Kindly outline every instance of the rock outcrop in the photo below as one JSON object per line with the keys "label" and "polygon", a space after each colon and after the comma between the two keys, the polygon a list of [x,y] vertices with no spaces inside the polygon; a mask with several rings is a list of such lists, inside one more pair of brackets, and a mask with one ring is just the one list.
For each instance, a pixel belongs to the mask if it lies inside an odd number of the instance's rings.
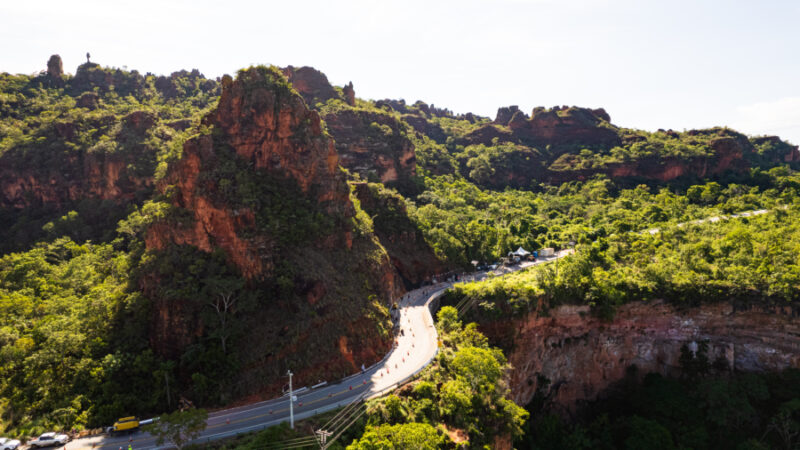
{"label": "rock outcrop", "polygon": [[[219,160],[219,148],[231,147],[236,155],[255,169],[270,174],[291,179],[305,195],[313,198],[327,214],[345,219],[353,216],[354,210],[349,198],[349,189],[338,166],[339,158],[332,141],[323,134],[318,113],[307,108],[301,97],[292,91],[291,87],[265,67],[241,71],[235,82],[228,78],[222,79],[223,91],[217,109],[204,119],[205,124],[214,128],[214,134],[196,137],[186,142],[182,159],[172,167],[161,185],[163,190],[175,185],[174,205],[192,212],[194,219],[193,227],[183,229],[162,225],[152,229],[147,238],[148,248],[161,249],[170,243],[193,245],[208,252],[219,246],[247,278],[259,278],[272,271],[275,236],[255,236],[246,241],[239,234],[251,234],[255,226],[255,212],[250,209],[233,207],[201,192],[218,189],[219,185],[208,186],[205,174],[213,171]],[[352,240],[351,232],[346,230],[331,230],[326,239],[327,245],[348,245]]]}
{"label": "rock outcrop", "polygon": [[630,303],[619,308],[613,320],[604,321],[590,315],[589,308],[582,306],[561,306],[541,315],[531,314],[527,318],[493,323],[483,328],[492,341],[505,347],[513,369],[510,374],[512,397],[519,404],[527,404],[537,393],[564,410],[572,412],[584,402],[596,399],[615,384],[631,374],[633,367],[639,376],[653,371],[666,375],[680,375],[681,346],[707,342],[709,360],[717,366],[736,371],[776,371],[791,367],[800,368],[800,311],[790,308],[736,310],[731,304],[715,304],[679,309],[667,303]]}
{"label": "rock outcrop", "polygon": [[355,106],[355,93],[352,82],[350,82],[343,87],[343,91],[344,99],[347,104],[351,106]]}
{"label": "rock outcrop", "polygon": [[[509,140],[536,146],[554,146],[578,144],[590,147],[600,147],[609,148],[621,143],[618,134],[610,123],[610,116],[602,109],[592,109],[572,107],[535,108],[529,119],[515,106],[499,109],[495,124],[510,126],[511,132]],[[487,125],[465,137],[464,141],[469,144],[478,143],[489,145],[496,134],[488,133],[483,129],[493,125]]]}
{"label": "rock outcrop", "polygon": [[48,61],[47,66],[47,74],[51,79],[60,81],[63,74],[63,64],[60,56],[56,54],[51,56]]}
{"label": "rock outcrop", "polygon": [[497,112],[496,117],[493,123],[500,125],[508,125],[514,115],[518,112],[522,113],[523,119],[527,119],[526,115],[520,111],[518,105],[512,105],[507,107],[500,107]]}
{"label": "rock outcrop", "polygon": [[[54,121],[50,130],[49,146],[41,148],[14,148],[0,155],[0,208],[19,209],[46,206],[58,209],[70,203],[90,198],[121,202],[130,201],[151,191],[154,184],[152,173],[142,170],[142,166],[154,167],[156,159],[155,151],[143,146],[148,130],[154,125],[154,117],[147,113],[135,111],[122,119],[116,141],[128,150],[109,153],[98,151],[72,151],[67,145],[74,144],[79,127],[87,125],[63,121]],[[108,116],[87,124],[98,128],[109,127],[114,124]],[[134,168],[138,163],[139,169]]]}
{"label": "rock outcrop", "polygon": [[78,201],[85,198],[93,198],[116,201],[132,201],[138,192],[152,188],[152,179],[139,177],[129,172],[127,159],[114,155],[81,153],[68,157],[60,167],[44,169],[40,168],[20,168],[6,158],[0,158],[0,208],[9,208],[20,209],[35,206],[49,205],[59,209],[70,202]]}
{"label": "rock outcrop", "polygon": [[[323,103],[331,99],[337,98],[341,98],[339,94],[336,90],[330,83],[325,74],[311,67],[306,66],[297,68],[292,66],[288,66],[282,70],[284,74],[297,92],[301,95],[308,105],[312,108],[318,103]],[[350,85],[351,90],[353,85]]]}
{"label": "rock outcrop", "polygon": [[416,157],[413,145],[406,135],[405,125],[390,115],[366,110],[345,109],[332,114],[327,114],[324,118],[329,131],[336,141],[336,147],[341,159],[342,166],[372,181],[379,181],[386,184],[405,185],[416,173]]}
{"label": "rock outcrop", "polygon": [[86,62],[78,67],[74,77],[68,82],[68,91],[73,95],[79,95],[84,92],[92,91],[96,88],[102,92],[107,92],[113,89],[117,93],[121,95],[130,95],[141,96],[145,88],[145,79],[137,70],[127,71],[115,68],[103,68],[98,63]]}
{"label": "rock outcrop", "polygon": [[[322,129],[320,118],[275,68],[257,67],[240,71],[235,81],[226,76],[222,81],[223,91],[217,108],[202,121],[211,131],[186,141],[182,159],[171,165],[159,188],[170,197],[174,208],[183,214],[181,221],[165,220],[152,224],[147,233],[146,246],[156,257],[177,247],[193,246],[206,254],[221,250],[228,261],[247,281],[248,289],[259,289],[258,308],[244,318],[248,347],[238,381],[247,387],[243,393],[272,396],[280,388],[287,358],[302,362],[291,366],[300,384],[341,377],[379,360],[391,345],[391,336],[383,330],[388,318],[385,308],[389,301],[404,292],[402,281],[375,237],[356,226],[358,215],[332,139]],[[203,333],[203,324],[192,301],[161,298],[156,275],[144,280],[142,288],[154,301],[152,347],[160,354],[174,357]],[[266,290],[258,286],[274,286]]]}

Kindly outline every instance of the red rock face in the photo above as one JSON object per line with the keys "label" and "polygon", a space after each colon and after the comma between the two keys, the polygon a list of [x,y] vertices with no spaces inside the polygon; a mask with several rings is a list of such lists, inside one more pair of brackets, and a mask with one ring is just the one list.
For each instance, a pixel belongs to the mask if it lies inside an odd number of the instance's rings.
{"label": "red rock face", "polygon": [[748,169],[749,165],[744,158],[744,152],[751,147],[748,141],[743,137],[722,137],[712,140],[709,145],[713,153],[710,157],[687,159],[672,157],[660,159],[643,160],[635,163],[623,163],[610,165],[606,170],[611,177],[639,177],[665,181],[669,181],[687,175],[692,175],[701,178],[714,175],[718,175],[728,171],[742,172]]}
{"label": "red rock face", "polygon": [[342,166],[367,178],[377,177],[377,181],[390,184],[407,181],[416,174],[416,159],[414,146],[403,132],[403,125],[390,115],[358,110],[344,110],[333,114],[326,115],[325,119],[328,129],[336,142],[336,148],[341,157]]}
{"label": "red rock face", "polygon": [[[52,205],[60,207],[70,202],[86,198],[97,198],[105,200],[124,201],[134,200],[136,192],[153,187],[153,179],[133,176],[127,169],[128,161],[118,155],[109,155],[90,153],[70,156],[61,167],[48,170],[37,167],[25,167],[21,168],[9,161],[8,157],[0,157],[0,207],[21,209],[37,205]],[[70,133],[65,128],[64,133]]]}
{"label": "red rock face", "polygon": [[[729,304],[718,304],[680,310],[666,303],[633,303],[620,307],[613,321],[607,322],[590,316],[588,307],[564,306],[551,310],[547,316],[531,315],[525,319],[489,326],[486,330],[490,336],[513,335],[510,339],[513,349],[508,356],[513,369],[510,378],[513,399],[519,404],[528,404],[538,388],[544,389],[553,403],[573,412],[582,401],[595,399],[614,383],[626,377],[629,367],[635,365],[640,376],[652,371],[671,376],[679,374],[681,347],[685,344],[707,340],[709,344],[708,356],[711,363],[720,357],[734,371],[772,371],[791,367],[800,368],[800,323],[791,309],[768,311],[755,310],[737,311]],[[548,386],[540,386],[540,375],[551,381]]]}
{"label": "red rock face", "polygon": [[554,109],[547,111],[534,111],[526,128],[519,127],[517,133],[534,141],[545,142],[554,145],[573,143],[579,143],[593,145],[613,146],[619,144],[619,137],[614,130],[598,126],[602,120],[606,120],[608,116],[604,111],[596,113],[592,110],[578,108]]}
{"label": "red rock face", "polygon": [[[212,131],[186,141],[181,159],[171,165],[159,187],[188,217],[179,222],[157,222],[146,233],[146,247],[153,252],[175,245],[192,245],[207,253],[220,249],[252,286],[272,283],[278,262],[296,268],[281,294],[266,291],[258,298],[259,307],[240,319],[246,324],[248,350],[236,379],[249,401],[276,396],[284,382],[280,368],[289,360],[299,362],[292,366],[298,385],[311,385],[322,379],[337,379],[358,371],[362,363],[368,366],[381,359],[391,346],[391,335],[380,330],[389,326],[384,307],[404,292],[402,281],[373,234],[354,236],[351,220],[355,211],[333,142],[322,130],[319,117],[279,75],[267,68],[253,68],[240,72],[236,80],[223,79],[223,91],[217,109],[203,121]],[[265,219],[264,210],[233,205],[238,199],[222,195],[216,168],[233,161],[242,177],[272,177],[297,184],[297,204],[316,203],[317,208],[338,219],[336,225],[313,237],[289,243],[269,234],[259,221]],[[139,287],[153,300],[150,346],[162,357],[176,358],[203,334],[202,308],[190,299],[168,300],[160,297],[158,275],[149,275]],[[264,202],[272,201],[270,192],[258,194]]]}
{"label": "red rock face", "polygon": [[148,232],[146,238],[147,249],[162,250],[170,243],[181,245],[192,245],[206,252],[212,252],[215,246],[221,247],[246,278],[258,277],[270,271],[273,267],[272,258],[261,258],[257,249],[272,249],[272,243],[268,237],[260,236],[246,240],[240,237],[239,233],[245,230],[252,230],[254,226],[254,213],[247,209],[232,210],[223,205],[218,205],[207,197],[196,194],[204,161],[209,162],[214,161],[213,150],[213,139],[209,136],[203,136],[188,141],[184,148],[184,156],[178,164],[171,172],[168,183],[176,187],[175,205],[192,211],[194,220],[191,226],[185,228],[163,223],[155,223]]}
{"label": "red rock face", "polygon": [[349,198],[349,191],[343,176],[338,169],[339,157],[332,141],[323,134],[318,112],[308,108],[300,97],[285,89],[274,89],[264,84],[261,73],[252,69],[241,73],[237,81],[224,85],[217,110],[208,117],[206,122],[223,132],[225,142],[230,144],[242,158],[253,162],[255,168],[281,172],[294,178],[304,191],[308,193],[312,186],[320,192],[318,201],[329,202],[329,212],[353,213]]}
{"label": "red rock face", "polygon": [[[269,84],[258,68],[241,72],[236,82],[223,81],[223,91],[218,108],[205,119],[205,123],[214,127],[215,137],[208,135],[197,137],[186,142],[182,159],[171,168],[161,185],[162,190],[174,185],[174,205],[191,211],[194,221],[192,226],[184,228],[157,224],[149,230],[146,242],[149,249],[162,249],[169,243],[193,245],[209,253],[215,247],[221,247],[246,277],[257,278],[270,274],[274,264],[272,253],[274,237],[258,235],[241,238],[246,231],[252,231],[255,224],[253,211],[242,208],[234,209],[200,193],[202,173],[211,169],[216,161],[215,145],[230,145],[239,157],[251,162],[255,169],[292,178],[304,192],[313,197],[328,213],[348,217],[355,213],[349,198],[349,189],[338,167],[338,158],[333,142],[322,133],[319,115],[306,107],[302,99],[286,88]],[[330,235],[321,242],[327,246],[345,245],[350,239],[346,230],[331,230]]]}
{"label": "red rock face", "polygon": [[[135,111],[122,118],[119,142],[129,147],[124,152],[104,153],[100,151],[77,151],[67,150],[66,143],[74,143],[79,126],[72,122],[56,122],[52,124],[55,137],[51,138],[50,147],[32,149],[29,154],[20,155],[17,149],[12,149],[0,156],[0,208],[14,208],[19,209],[45,205],[60,208],[71,202],[91,198],[121,202],[131,201],[144,191],[150,191],[155,184],[151,175],[144,175],[148,170],[135,171],[131,167],[147,164],[141,161],[149,159],[155,166],[156,150],[141,144],[147,133],[155,124],[155,117],[148,112]],[[111,116],[97,121],[96,127],[109,126],[115,122]]]}

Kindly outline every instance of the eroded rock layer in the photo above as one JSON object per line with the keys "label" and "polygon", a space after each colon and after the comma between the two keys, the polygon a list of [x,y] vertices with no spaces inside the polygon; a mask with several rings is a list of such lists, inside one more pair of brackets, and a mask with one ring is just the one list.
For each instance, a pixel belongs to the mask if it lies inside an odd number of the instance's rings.
{"label": "eroded rock layer", "polygon": [[491,336],[511,345],[512,349],[508,356],[512,366],[511,383],[513,398],[518,404],[527,404],[538,391],[555,404],[572,412],[583,402],[595,399],[615,383],[623,380],[634,366],[639,375],[656,372],[666,375],[680,375],[681,348],[686,344],[707,342],[709,361],[736,371],[777,371],[790,367],[800,368],[800,322],[797,311],[790,308],[736,310],[729,304],[716,304],[680,310],[667,303],[633,303],[621,306],[612,321],[604,321],[590,315],[588,306],[563,306],[552,310],[546,315],[532,315],[525,319],[491,325],[487,330]]}

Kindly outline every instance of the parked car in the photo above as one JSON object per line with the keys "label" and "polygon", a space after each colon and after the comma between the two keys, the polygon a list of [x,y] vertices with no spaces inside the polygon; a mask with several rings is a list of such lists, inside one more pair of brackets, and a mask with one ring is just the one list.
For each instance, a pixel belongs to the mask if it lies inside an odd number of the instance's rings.
{"label": "parked car", "polygon": [[54,432],[47,432],[49,433],[44,433],[38,437],[28,442],[29,447],[34,448],[46,447],[48,446],[65,445],[69,441],[69,437],[64,434],[58,434]]}
{"label": "parked car", "polygon": [[3,437],[1,438],[0,439],[0,450],[16,450],[19,446],[21,441],[17,440],[13,440],[9,438]]}

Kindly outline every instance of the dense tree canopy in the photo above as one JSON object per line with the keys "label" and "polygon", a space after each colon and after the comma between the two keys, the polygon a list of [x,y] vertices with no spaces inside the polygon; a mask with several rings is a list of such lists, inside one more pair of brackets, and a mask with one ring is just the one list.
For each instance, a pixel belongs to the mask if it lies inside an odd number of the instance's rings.
{"label": "dense tree canopy", "polygon": [[[324,342],[337,342],[342,332],[332,320],[314,322],[327,310],[341,320],[367,312],[361,326],[388,339],[387,306],[376,301],[377,282],[363,277],[364,270],[386,256],[372,231],[426,242],[445,267],[471,269],[471,261],[493,263],[520,246],[530,250],[575,246],[577,253],[555,264],[454,289],[443,302],[464,307],[465,318],[446,306],[437,316],[443,346],[433,366],[409,387],[370,404],[362,438],[354,439],[351,448],[434,448],[453,445],[447,433],[464,432],[471,446],[491,445],[496,437],[524,435],[528,413],[508,399],[507,360],[470,321],[495,320],[565,303],[584,303],[606,318],[624,301],[664,299],[689,306],[705,300],[787,305],[800,301],[800,178],[785,157],[791,146],[777,138],[748,137],[724,128],[684,132],[627,130],[600,119],[595,126],[617,137],[614,144],[549,143],[513,133],[511,126],[418,103],[333,99],[314,105],[322,116],[351,113],[369,118],[364,138],[388,153],[410,141],[415,146],[416,172],[395,187],[369,186],[394,202],[374,218],[361,209],[354,194],[352,217],[330,217],[288,180],[254,171],[229,148],[220,149],[216,166],[199,183],[220,204],[255,210],[256,231],[273,236],[276,247],[274,277],[247,285],[221,251],[204,252],[189,246],[172,246],[160,253],[144,251],[147,230],[155,222],[184,226],[190,218],[155,189],[192,135],[213,133],[200,119],[216,105],[221,85],[195,71],[159,76],[86,64],[73,76],[0,74],[0,161],[7,172],[74,187],[89,159],[115,160],[130,177],[120,198],[92,195],[76,198],[65,188],[56,202],[39,201],[29,191],[19,204],[0,207],[0,432],[23,436],[54,428],[83,428],[105,425],[122,415],[160,413],[175,407],[177,393],[202,404],[220,405],[245,392],[244,385],[256,390],[261,376],[282,373],[281,363],[310,368],[320,348],[296,344],[314,333]],[[743,448],[758,448],[761,431],[771,445],[794,446],[798,419],[797,393],[783,392],[772,378],[703,379],[696,387],[653,378],[633,393],[626,414],[601,414],[573,429],[548,415],[531,422],[536,435],[532,448],[716,448],[714,442],[734,445],[721,429],[745,430]],[[666,161],[705,164],[720,156],[720,141],[746,149],[742,168],[703,178],[692,174],[663,183],[647,177],[602,175],[625,163],[662,170]],[[155,352],[148,334],[156,302],[183,310],[186,321],[198,325],[190,343],[170,358]],[[324,233],[338,227],[353,233],[349,248],[335,250],[336,266],[317,262]],[[317,275],[335,280],[336,302],[314,304],[314,286],[301,276],[307,264]],[[237,348],[236,343],[254,325],[265,326],[257,350]],[[768,214],[697,223],[702,219],[767,208]],[[549,110],[555,119],[582,114],[577,108]],[[236,379],[244,366],[264,370],[249,380]],[[374,174],[352,171],[351,181],[375,180]],[[276,69],[269,69],[283,89],[292,89]],[[286,328],[287,316],[311,318]],[[283,350],[302,346],[288,357]]]}

